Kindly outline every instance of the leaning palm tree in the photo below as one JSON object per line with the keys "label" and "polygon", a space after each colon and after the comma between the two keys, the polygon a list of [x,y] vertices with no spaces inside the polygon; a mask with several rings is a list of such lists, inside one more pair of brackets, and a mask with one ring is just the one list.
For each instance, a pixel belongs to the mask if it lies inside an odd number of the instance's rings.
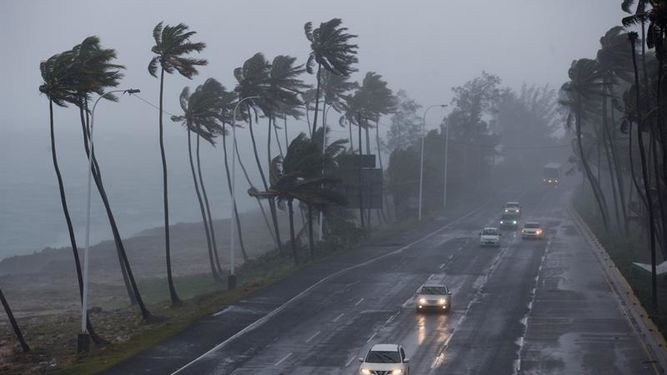
{"label": "leaning palm tree", "polygon": [[597,107],[598,99],[602,94],[602,75],[599,69],[597,61],[588,59],[580,59],[573,62],[568,73],[570,80],[561,87],[561,92],[562,98],[559,102],[570,110],[570,116],[567,123],[574,115],[574,122],[576,135],[580,157],[580,161],[586,176],[590,184],[600,212],[605,228],[608,226],[606,199],[597,179],[595,177],[591,169],[585,154],[582,139],[582,124],[591,116],[590,111],[594,111]]}
{"label": "leaning palm tree", "polygon": [[206,60],[187,57],[191,52],[200,52],[206,47],[205,43],[197,42],[191,42],[190,38],[197,32],[188,31],[189,27],[181,23],[175,26],[165,25],[160,21],[153,30],[153,35],[155,43],[151,50],[155,55],[148,64],[148,71],[153,77],[157,77],[157,71],[160,70],[159,119],[159,139],[161,154],[163,178],[163,193],[166,263],[168,284],[172,305],[177,305],[181,303],[176,291],[173,280],[171,263],[168,194],[167,167],[164,144],[163,113],[164,73],[170,73],[176,72],[189,79],[198,73],[197,67],[208,64]]}
{"label": "leaning palm tree", "polygon": [[[259,156],[253,124],[258,123],[257,109],[261,111],[265,114],[270,112],[273,105],[271,91],[271,65],[262,53],[257,53],[243,63],[243,65],[234,70],[234,75],[237,81],[237,85],[234,89],[240,100],[251,97],[258,97],[258,98],[246,100],[241,104],[240,111],[244,112],[245,119],[248,123],[248,127],[251,139],[254,157],[256,162],[264,190],[268,190],[269,184],[265,174]],[[282,251],[282,244],[277,217],[277,212],[274,200],[269,200],[269,206],[274,230],[274,234],[277,248]],[[255,120],[253,123],[253,113]]]}
{"label": "leaning palm tree", "polygon": [[[314,254],[314,242],[312,226],[312,208],[323,209],[330,205],[345,205],[345,198],[332,189],[336,181],[321,174],[321,165],[334,162],[326,154],[322,154],[320,145],[307,138],[305,134],[301,133],[289,145],[284,158],[277,156],[272,160],[271,171],[271,187],[265,191],[260,192],[255,189],[249,189],[249,195],[264,198],[274,198],[287,204],[290,224],[290,238],[292,253],[295,263],[299,261],[294,228],[294,218],[293,201],[297,200],[305,204],[309,210],[308,228],[309,236],[309,246],[311,258]],[[335,147],[340,150],[340,146]]]}
{"label": "leaning palm tree", "polygon": [[[49,101],[49,107],[51,154],[53,164],[57,179],[62,209],[65,219],[73,255],[79,290],[79,294],[81,301],[83,298],[83,279],[77,243],[64,189],[64,184],[58,161],[55,137],[53,104],[62,107],[66,107],[68,102],[70,103],[76,101],[76,97],[72,90],[75,77],[71,68],[73,59],[73,54],[70,50],[63,53],[54,55],[45,61],[40,62],[40,70],[43,81],[39,88],[39,92],[46,95]],[[91,321],[87,319],[87,328],[95,344],[103,344],[106,342],[95,334]]]}
{"label": "leaning palm tree", "polygon": [[21,330],[14,316],[10,306],[7,301],[1,288],[0,290],[0,302],[3,306],[5,313],[9,319],[15,334],[19,342],[24,353],[30,352],[31,350],[24,338]]}
{"label": "leaning palm tree", "polygon": [[83,145],[87,156],[92,162],[92,176],[103,203],[116,245],[122,275],[132,304],[138,304],[143,320],[149,320],[153,318],[143,302],[126,253],[124,246],[102,179],[101,171],[93,149],[88,143],[90,126],[90,113],[88,105],[90,98],[93,94],[101,95],[108,100],[116,100],[115,96],[106,94],[106,89],[118,86],[122,76],[120,72],[124,67],[113,62],[117,56],[114,49],[106,49],[101,47],[99,38],[93,36],[86,38],[83,42],[72,49],[73,60],[71,68],[73,74],[76,78],[73,83],[72,90],[75,94],[73,103],[79,108],[79,112],[83,136]]}
{"label": "leaning palm tree", "polygon": [[348,33],[346,28],[341,26],[342,20],[338,18],[334,18],[326,22],[321,23],[318,28],[312,29],[312,22],[307,22],[304,26],[305,35],[310,44],[311,51],[306,64],[306,69],[309,74],[316,73],[316,82],[315,109],[311,135],[316,130],[319,107],[320,93],[322,77],[322,69],[341,76],[348,76],[353,72],[357,70],[352,66],[359,61],[356,57],[358,46],[350,42],[357,36]]}
{"label": "leaning palm tree", "polygon": [[[178,116],[172,116],[171,121],[180,122],[186,127],[188,146],[188,155],[195,191],[199,205],[207,244],[210,265],[213,278],[217,281],[222,282],[221,269],[216,255],[214,251],[211,228],[210,217],[204,203],[200,187],[201,179],[198,179],[193,158],[191,134],[195,133],[198,141],[200,137],[213,144],[213,138],[215,133],[216,103],[212,98],[201,94],[201,85],[194,94],[190,94],[189,87],[185,87],[180,94],[179,101],[183,114]],[[197,140],[197,148],[199,148],[199,143]]]}

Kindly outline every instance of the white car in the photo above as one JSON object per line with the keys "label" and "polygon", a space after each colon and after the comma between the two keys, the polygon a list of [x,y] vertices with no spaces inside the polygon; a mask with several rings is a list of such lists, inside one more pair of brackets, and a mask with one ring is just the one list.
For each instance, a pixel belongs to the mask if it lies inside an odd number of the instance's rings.
{"label": "white car", "polygon": [[544,230],[538,222],[526,222],[522,230],[521,229],[521,234],[523,239],[540,239],[544,238]]}
{"label": "white car", "polygon": [[409,374],[409,361],[402,346],[395,344],[375,344],[368,352],[365,357],[358,359],[361,363],[359,370],[359,374],[364,375],[405,375]]}
{"label": "white car", "polygon": [[436,279],[435,280],[433,275],[429,280],[416,291],[415,299],[416,311],[421,312],[427,310],[434,310],[440,312],[449,312],[452,304],[452,293],[443,282]]}
{"label": "white car", "polygon": [[497,247],[500,246],[500,240],[501,234],[497,228],[493,227],[484,227],[480,232],[480,246],[493,246]]}
{"label": "white car", "polygon": [[510,214],[514,214],[518,216],[522,215],[521,214],[521,207],[519,203],[520,202],[507,202],[504,207],[503,213]]}

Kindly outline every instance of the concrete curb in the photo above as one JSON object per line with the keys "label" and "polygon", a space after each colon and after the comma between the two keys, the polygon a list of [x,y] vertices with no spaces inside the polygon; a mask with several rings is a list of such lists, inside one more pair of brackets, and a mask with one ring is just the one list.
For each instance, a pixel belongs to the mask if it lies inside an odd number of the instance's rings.
{"label": "concrete curb", "polygon": [[665,374],[667,367],[667,343],[662,335],[634,293],[631,287],[593,232],[573,207],[569,207],[570,215],[582,234],[590,244],[592,250],[600,264],[610,287],[617,297],[621,309],[641,341],[647,354],[651,360],[656,374]]}

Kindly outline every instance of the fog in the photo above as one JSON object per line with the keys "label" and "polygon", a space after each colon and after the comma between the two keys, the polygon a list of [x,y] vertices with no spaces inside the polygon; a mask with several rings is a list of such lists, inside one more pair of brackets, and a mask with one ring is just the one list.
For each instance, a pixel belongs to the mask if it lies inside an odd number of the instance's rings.
{"label": "fog", "polygon": [[[0,62],[0,101],[2,108],[0,142],[0,257],[45,246],[65,244],[62,220],[49,153],[48,114],[47,99],[36,90],[40,84],[39,62],[80,42],[89,35],[99,35],[104,47],[117,49],[119,63],[127,67],[121,88],[140,88],[142,97],[157,104],[159,84],[146,70],[154,42],[150,33],[157,22],[185,23],[198,34],[193,39],[208,43],[201,56],[209,62],[191,82],[177,74],[165,77],[165,111],[179,113],[178,95],[185,85],[193,87],[214,76],[230,90],[236,85],[231,72],[256,52],[263,52],[269,59],[278,54],[292,55],[304,62],[310,48],[303,34],[303,24],[309,20],[316,24],[338,16],[351,33],[358,35],[359,63],[353,79],[360,80],[367,71],[379,72],[393,90],[403,89],[421,105],[447,103],[452,99],[451,87],[460,85],[485,71],[498,75],[505,86],[518,88],[524,83],[559,87],[567,78],[567,68],[573,59],[590,55],[597,47],[599,37],[623,16],[619,6],[609,6],[608,0],[358,1],[316,2],[311,1],[179,2],[151,1],[27,1],[11,0],[0,2],[0,42],[5,51]],[[118,103],[102,102],[96,113],[95,130],[96,148],[113,205],[118,208],[119,221],[124,236],[161,223],[159,153],[157,141],[157,111],[136,98],[122,97]],[[75,223],[82,224],[86,168],[76,109],[56,109],[57,141]],[[196,221],[199,214],[193,193],[181,193],[189,188],[185,133],[182,126],[167,120],[165,124],[172,193],[174,221]],[[204,163],[209,166],[215,217],[227,217],[229,210],[221,153],[205,146]],[[93,240],[108,238],[101,209],[96,206],[94,214],[99,226]],[[246,183],[239,183],[244,211],[256,207],[245,194]],[[304,121],[291,121],[290,126],[293,135],[306,129]],[[255,174],[248,147],[243,147],[243,158]],[[247,131],[240,130],[240,144],[249,145]],[[429,126],[434,128],[442,117],[430,116]],[[334,134],[345,138],[346,130],[334,128]],[[314,83],[314,76],[306,76],[307,83]]]}

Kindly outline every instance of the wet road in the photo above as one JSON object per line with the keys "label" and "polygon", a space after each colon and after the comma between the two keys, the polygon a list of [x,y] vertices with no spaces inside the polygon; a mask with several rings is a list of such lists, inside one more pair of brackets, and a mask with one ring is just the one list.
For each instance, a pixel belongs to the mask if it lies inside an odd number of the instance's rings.
{"label": "wet road", "polygon": [[[401,248],[391,244],[376,251],[380,258],[369,258],[349,268],[345,267],[295,296],[286,304],[274,305],[270,296],[260,296],[244,301],[217,314],[218,321],[258,321],[253,326],[216,342],[207,353],[183,357],[178,366],[168,371],[183,374],[357,374],[359,357],[374,343],[402,343],[410,359],[411,374],[647,374],[660,372],[624,314],[587,242],[567,212],[569,198],[564,190],[533,187],[525,190],[503,192],[482,207],[446,225],[421,235]],[[501,248],[479,248],[476,234],[482,226],[494,223],[504,200],[520,200],[523,206],[523,219],[538,220],[548,229],[545,240],[523,240],[514,232],[504,232]],[[454,295],[450,314],[423,314],[415,312],[413,296],[416,289],[432,274],[443,274]],[[143,363],[150,368],[150,354]],[[153,373],[138,370],[134,373]]]}

